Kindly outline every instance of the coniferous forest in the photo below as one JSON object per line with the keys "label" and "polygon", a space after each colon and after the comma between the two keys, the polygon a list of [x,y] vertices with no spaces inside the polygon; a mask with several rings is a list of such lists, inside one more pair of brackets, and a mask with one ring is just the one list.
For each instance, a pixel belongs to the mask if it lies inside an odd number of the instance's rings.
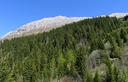
{"label": "coniferous forest", "polygon": [[56,29],[54,29],[48,32],[44,32],[36,35],[27,36],[18,38],[16,38],[9,40],[5,40],[0,42],[0,82],[128,82],[128,22],[126,17],[118,19],[115,17],[111,17],[105,16],[107,17],[99,17],[91,19],[87,19],[80,21],[76,23],[69,24]]}

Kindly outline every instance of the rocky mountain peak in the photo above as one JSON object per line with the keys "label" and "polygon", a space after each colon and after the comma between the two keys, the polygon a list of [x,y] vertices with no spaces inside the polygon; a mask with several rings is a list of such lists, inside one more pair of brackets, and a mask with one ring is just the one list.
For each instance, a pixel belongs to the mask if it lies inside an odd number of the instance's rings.
{"label": "rocky mountain peak", "polygon": [[[58,27],[60,27],[66,24],[71,24],[69,23],[77,22],[84,19],[93,18],[91,17],[72,17],[60,16],[57,16],[53,17],[43,18],[43,19],[31,22],[20,27],[14,31],[12,31],[8,33],[3,37],[1,38],[6,39],[11,39],[13,38],[25,36],[35,34],[46,31],[48,31],[54,28],[54,29]],[[127,15],[128,15],[128,13],[113,13],[108,16],[113,17],[121,18]],[[106,15],[101,15],[104,16]]]}
{"label": "rocky mountain peak", "polygon": [[36,34],[41,32],[48,31],[54,28],[60,27],[66,24],[71,24],[69,23],[77,22],[84,19],[86,19],[89,17],[71,17],[61,16],[57,16],[55,17],[43,18],[43,19],[31,22],[20,27],[14,31],[8,33],[2,38],[5,39],[9,39],[18,37],[25,36],[33,34]]}

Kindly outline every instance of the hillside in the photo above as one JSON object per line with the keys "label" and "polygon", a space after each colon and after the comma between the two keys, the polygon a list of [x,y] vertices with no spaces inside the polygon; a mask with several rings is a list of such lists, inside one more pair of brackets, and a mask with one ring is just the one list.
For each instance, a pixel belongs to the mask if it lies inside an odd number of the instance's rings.
{"label": "hillside", "polygon": [[43,19],[28,23],[20,27],[14,31],[8,32],[5,36],[4,34],[3,39],[10,39],[19,37],[26,36],[34,34],[36,34],[48,31],[54,28],[54,29],[58,27],[62,26],[66,24],[71,24],[69,23],[77,22],[84,19],[91,18],[89,17],[71,17],[61,16],[57,16],[55,17],[43,18]]}
{"label": "hillside", "polygon": [[68,24],[64,25],[59,28],[55,29],[54,28],[48,32],[39,33],[39,34],[16,38],[12,38],[11,40],[5,40],[0,42],[0,82],[128,82],[128,22],[126,18],[127,16],[126,17],[117,19],[116,17],[111,17],[105,16],[107,17],[98,17],[90,19],[81,20],[81,21]]}
{"label": "hillside", "polygon": [[[90,19],[94,17],[72,17],[60,16],[56,16],[54,17],[42,18],[42,19],[28,23],[21,26],[16,29],[17,30],[11,31],[9,32],[2,37],[2,39],[10,39],[20,37],[27,36],[40,33],[45,32],[47,32],[53,29],[55,29],[63,26],[67,24],[71,24],[71,23],[80,21],[86,19]],[[113,13],[108,16],[110,17],[114,17],[121,18],[127,15],[128,15],[128,13]],[[104,17],[104,15],[100,16],[103,17]]]}

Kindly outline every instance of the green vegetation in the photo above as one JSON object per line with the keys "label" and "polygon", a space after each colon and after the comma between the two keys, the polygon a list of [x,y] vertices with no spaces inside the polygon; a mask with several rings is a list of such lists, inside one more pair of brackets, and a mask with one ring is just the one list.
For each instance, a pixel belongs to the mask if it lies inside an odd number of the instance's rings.
{"label": "green vegetation", "polygon": [[66,76],[72,78],[76,82],[128,82],[128,66],[127,60],[128,56],[126,53],[128,45],[128,27],[127,20],[122,20],[115,17],[97,17],[99,18],[88,19],[75,23],[70,24],[63,26],[60,28],[54,29],[49,32],[44,32],[40,34],[23,37],[17,38],[10,40],[5,40],[0,42],[0,82],[50,82],[54,81],[59,82],[62,78]]}

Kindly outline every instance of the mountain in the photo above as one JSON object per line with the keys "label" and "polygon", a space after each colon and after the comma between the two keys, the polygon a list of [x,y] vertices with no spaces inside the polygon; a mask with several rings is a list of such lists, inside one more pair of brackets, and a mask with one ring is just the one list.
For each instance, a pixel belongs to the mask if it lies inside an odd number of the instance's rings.
{"label": "mountain", "polygon": [[[24,25],[20,27],[14,31],[8,33],[2,38],[7,39],[9,39],[19,37],[28,35],[35,34],[46,31],[48,31],[54,28],[54,29],[58,27],[62,26],[66,24],[71,24],[69,23],[77,22],[84,19],[87,19],[87,17],[71,17],[61,16],[57,16],[55,17],[43,18],[43,19],[29,23]],[[88,18],[90,18],[89,16]]]}
{"label": "mountain", "polygon": [[[1,38],[5,39],[9,39],[18,37],[30,35],[40,33],[46,31],[50,31],[48,30],[54,29],[58,27],[60,27],[66,24],[71,24],[69,23],[77,22],[84,19],[93,18],[91,17],[71,17],[61,16],[57,16],[55,17],[43,18],[43,19],[29,23],[24,25],[20,27],[14,31],[8,33]],[[127,15],[128,15],[128,13],[113,13],[108,16],[113,17],[121,18]]]}
{"label": "mountain", "polygon": [[[87,19],[76,22],[62,26],[53,30],[52,31],[50,27],[50,31],[46,30],[48,32],[45,32],[37,34],[24,37],[14,38],[16,39],[6,40],[0,41],[0,82],[128,82],[128,20],[121,20],[124,18],[116,18],[115,15],[110,16],[112,17],[107,16],[95,17],[96,18]],[[34,29],[36,27],[34,27],[30,29]],[[29,29],[31,28],[23,27]],[[22,26],[20,29],[23,28]],[[58,21],[61,22],[63,21]]]}
{"label": "mountain", "polygon": [[128,15],[128,13],[112,13],[112,14],[108,16],[113,17],[121,18],[127,15]]}

